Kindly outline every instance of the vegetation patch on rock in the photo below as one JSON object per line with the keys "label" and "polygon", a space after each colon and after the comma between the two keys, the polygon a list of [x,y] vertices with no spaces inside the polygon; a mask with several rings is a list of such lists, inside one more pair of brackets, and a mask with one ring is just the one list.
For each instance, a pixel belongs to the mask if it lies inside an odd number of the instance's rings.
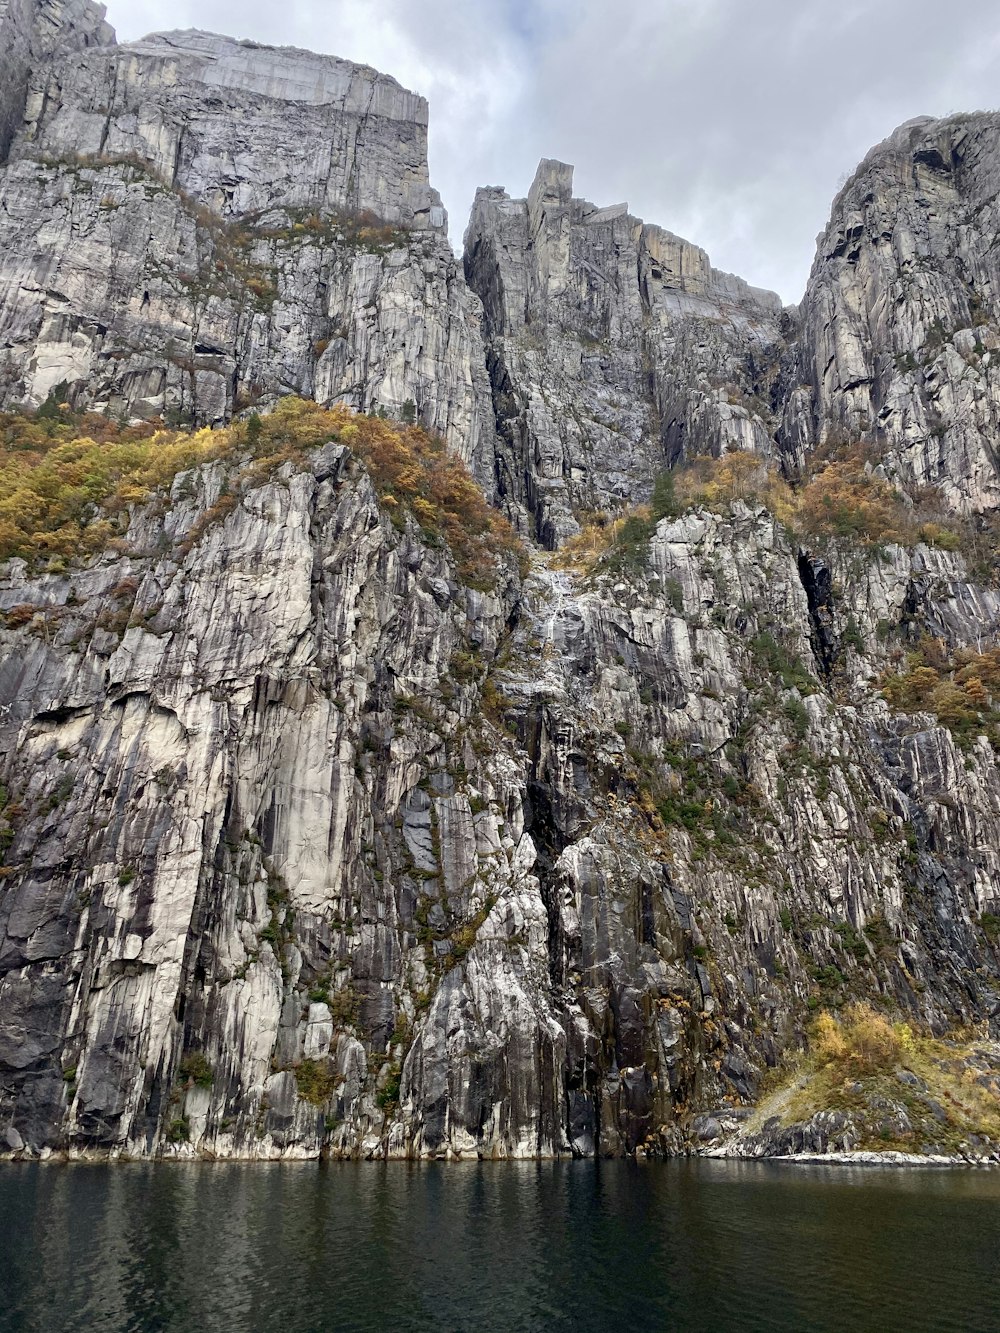
{"label": "vegetation patch on rock", "polygon": [[780,1143],[783,1135],[835,1113],[841,1134],[853,1150],[899,1151],[909,1153],[988,1154],[1000,1148],[1000,1045],[962,1032],[941,1038],[886,1016],[865,1003],[854,1003],[838,1014],[821,1010],[810,1029],[807,1049],[762,1099],[744,1133],[751,1137],[760,1136]]}
{"label": "vegetation patch on rock", "polygon": [[913,652],[907,654],[899,672],[887,674],[882,681],[882,694],[893,707],[906,712],[930,712],[955,735],[960,744],[968,745],[976,735],[986,734],[995,748],[1000,748],[1000,650],[995,648],[982,652],[962,648],[951,655],[940,640],[925,635]]}
{"label": "vegetation patch on rock", "polygon": [[444,441],[417,427],[291,397],[282,399],[272,413],[218,429],[171,430],[158,423],[117,424],[95,413],[75,413],[56,391],[37,413],[0,412],[0,558],[68,557],[96,553],[123,536],[131,507],[146,503],[157,493],[164,497],[177,474],[205,463],[231,459],[239,472],[227,491],[183,543],[189,550],[210,521],[223,516],[237,504],[239,491],[260,483],[285,463],[305,468],[309,450],[335,439],[347,443],[369,471],[383,507],[400,529],[412,515],[427,543],[449,547],[460,575],[469,585],[488,588],[495,580],[497,555],[520,557],[521,545],[507,521],[491,508],[460,458],[449,452]]}

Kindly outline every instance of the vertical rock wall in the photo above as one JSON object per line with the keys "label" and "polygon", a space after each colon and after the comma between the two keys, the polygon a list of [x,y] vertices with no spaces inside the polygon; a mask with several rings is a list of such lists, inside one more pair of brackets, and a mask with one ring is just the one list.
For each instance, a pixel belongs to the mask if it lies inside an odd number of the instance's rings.
{"label": "vertical rock wall", "polygon": [[77,39],[70,24],[47,58],[33,57],[26,114],[0,178],[0,394],[5,402],[40,403],[59,384],[75,404],[111,413],[214,424],[293,392],[370,411],[411,412],[488,478],[492,470],[492,411],[481,343],[479,303],[469,292],[446,239],[446,216],[426,174],[427,103],[376,71],[336,59],[193,33],[164,34],[124,47],[94,45],[64,56]]}
{"label": "vertical rock wall", "polygon": [[865,438],[885,449],[888,472],[904,483],[937,486],[956,509],[994,509],[1000,499],[996,442],[999,425],[995,362],[1000,346],[1000,278],[995,241],[1000,174],[1000,119],[995,113],[910,121],[872,151],[835,200],[830,224],[822,235],[803,305],[803,342],[812,388],[813,439],[837,444]]}
{"label": "vertical rock wall", "polygon": [[484,303],[487,347],[499,436],[497,476],[500,493],[525,531],[549,547],[573,533],[587,512],[615,509],[647,499],[656,474],[682,456],[743,446],[768,452],[772,447],[771,390],[780,368],[784,323],[779,298],[711,268],[704,251],[630,215],[625,204],[603,209],[572,197],[572,167],[543,160],[526,200],[512,200],[500,189],[479,191],[466,236],[465,269],[468,282]]}
{"label": "vertical rock wall", "polygon": [[31,58],[31,39],[32,29],[30,0],[4,0],[0,5],[0,163],[5,161],[12,139],[22,124]]}
{"label": "vertical rock wall", "polygon": [[[0,1130],[10,1151],[240,1156],[523,1156],[678,1150],[701,1113],[738,1124],[769,1069],[800,1041],[812,1007],[862,997],[933,1027],[1000,1022],[1000,772],[988,738],[889,709],[878,683],[928,633],[950,654],[995,644],[1000,600],[956,551],[836,542],[807,552],[757,504],[664,519],[643,547],[586,576],[561,571],[535,549],[527,577],[504,564],[493,588],[468,587],[435,534],[395,517],[343,440],[334,441],[252,485],[222,462],[184,474],[150,504],[134,504],[118,552],[60,565],[8,561],[0,577],[0,751],[4,861],[0,883]],[[956,509],[994,505],[995,182],[1000,162],[995,115],[907,126],[873,152],[838,198],[800,311],[711,268],[704,251],[627,213],[573,199],[571,168],[545,160],[525,201],[479,191],[459,270],[426,169],[426,104],[384,76],[345,61],[179,32],[116,48],[97,6],[8,3],[0,11],[8,156],[0,170],[0,400],[40,404],[57,386],[79,408],[214,424],[293,392],[416,420],[442,434],[536,545],[555,548],[591,514],[631,508],[678,458],[741,448],[775,456],[793,473],[817,446],[879,445],[885,475],[938,486]]]}
{"label": "vertical rock wall", "polygon": [[264,211],[276,205],[329,211],[372,212],[381,220],[407,227],[444,228],[446,220],[438,195],[429,187],[426,156],[427,101],[366,66],[288,48],[272,48],[197,32],[160,33],[129,45],[94,49],[70,61],[54,62],[39,70],[28,105],[21,151],[53,156],[102,154],[138,157],[169,186],[183,190],[224,217]]}
{"label": "vertical rock wall", "polygon": [[57,53],[80,52],[91,46],[114,46],[114,30],[104,21],[105,7],[87,0],[3,0],[0,4],[0,165],[4,162],[14,138],[23,129],[29,88],[43,66]]}

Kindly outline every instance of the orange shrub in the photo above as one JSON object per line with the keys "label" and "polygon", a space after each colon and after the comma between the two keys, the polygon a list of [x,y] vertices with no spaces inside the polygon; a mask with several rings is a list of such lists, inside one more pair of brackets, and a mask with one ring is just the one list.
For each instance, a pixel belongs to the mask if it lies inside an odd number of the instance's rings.
{"label": "orange shrub", "polygon": [[[397,525],[402,526],[405,510],[413,513],[427,541],[443,540],[454,554],[459,573],[471,586],[490,586],[495,578],[495,558],[499,552],[523,558],[523,548],[508,522],[491,507],[461,460],[448,451],[444,441],[415,426],[402,426],[381,418],[352,414],[345,408],[333,408],[329,415],[336,423],[337,437],[349,445],[365,463],[386,508]],[[315,406],[296,399],[306,411]]]}
{"label": "orange shrub", "polygon": [[736,500],[762,504],[781,522],[791,527],[795,517],[796,497],[770,461],[757,454],[743,451],[731,451],[717,458],[705,456],[696,457],[675,470],[673,483],[675,500],[682,506],[701,506],[711,509],[727,508]]}
{"label": "orange shrub", "polygon": [[31,556],[43,551],[65,554],[101,550],[113,532],[103,517],[141,502],[181,470],[222,454],[228,442],[223,434],[204,430],[191,434],[144,428],[123,431],[94,415],[54,423],[36,418],[6,414],[0,416],[0,559],[15,555]]}
{"label": "orange shrub", "polygon": [[[449,452],[443,441],[416,427],[354,413],[342,405],[328,410],[308,400],[284,398],[269,416],[215,430],[166,430],[161,427],[119,428],[99,417],[60,413],[57,418],[14,414],[0,414],[0,558],[49,552],[70,555],[103,549],[116,533],[109,519],[168,487],[179,472],[224,457],[240,466],[236,487],[258,484],[286,462],[301,468],[310,449],[336,438],[348,444],[370,472],[383,507],[399,528],[412,513],[428,542],[448,544],[462,578],[474,586],[493,586],[497,554],[522,555],[522,547],[507,521],[491,508],[461,460]],[[209,522],[227,512],[238,500],[234,494],[223,498],[196,526],[183,545],[188,550]]]}
{"label": "orange shrub", "polygon": [[884,676],[881,682],[882,694],[893,707],[909,712],[929,711],[962,742],[983,731],[1000,744],[1000,715],[995,702],[1000,699],[1000,649],[992,649],[983,654],[965,648],[950,659],[941,640],[925,636],[916,651],[907,655],[903,672]]}
{"label": "orange shrub", "polygon": [[865,472],[862,459],[856,456],[848,456],[829,463],[804,486],[798,497],[798,514],[800,526],[811,535],[830,537],[852,537],[866,543],[879,544],[893,542],[906,543],[915,540],[914,524],[897,492],[888,483]]}

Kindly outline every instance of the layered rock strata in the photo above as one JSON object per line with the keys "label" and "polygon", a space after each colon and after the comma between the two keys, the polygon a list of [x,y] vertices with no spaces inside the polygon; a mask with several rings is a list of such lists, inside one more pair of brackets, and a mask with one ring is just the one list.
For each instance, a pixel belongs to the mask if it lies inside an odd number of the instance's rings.
{"label": "layered rock strata", "polygon": [[427,169],[427,102],[369,67],[293,49],[273,48],[194,31],[162,33],[128,45],[101,45],[69,60],[44,65],[31,90],[15,154],[136,156],[173,188],[181,189],[225,217],[241,217],[277,206],[356,213],[368,210],[387,223],[442,230],[447,222],[438,194],[430,188]]}

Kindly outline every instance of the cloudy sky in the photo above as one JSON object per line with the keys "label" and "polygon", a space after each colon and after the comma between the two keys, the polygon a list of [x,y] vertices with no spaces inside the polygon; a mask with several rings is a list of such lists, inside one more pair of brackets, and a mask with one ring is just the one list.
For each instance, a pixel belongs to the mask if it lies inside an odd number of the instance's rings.
{"label": "cloudy sky", "polygon": [[108,16],[123,41],[157,30],[195,26],[270,43],[301,46],[372,64],[430,99],[430,175],[450,212],[453,238],[459,242],[477,184],[502,184],[515,196],[524,196],[541,155],[576,164],[575,192],[603,205],[627,200],[633,212],[705,246],[715,264],[797,302],[836,187],[872,145],[911,116],[1000,107],[1000,9],[995,0],[667,0],[392,0],[118,0],[108,0]]}

